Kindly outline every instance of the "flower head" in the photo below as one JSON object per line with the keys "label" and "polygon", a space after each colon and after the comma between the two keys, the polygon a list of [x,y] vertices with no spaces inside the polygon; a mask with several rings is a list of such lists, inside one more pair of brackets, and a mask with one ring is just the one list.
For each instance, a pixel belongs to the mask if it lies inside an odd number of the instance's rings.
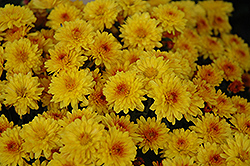
{"label": "flower head", "polygon": [[9,122],[7,118],[6,118],[4,114],[3,113],[0,117],[0,138],[1,136],[1,135],[5,130],[6,132],[7,128],[11,128],[12,130],[13,126],[13,122]]}
{"label": "flower head", "polygon": [[250,102],[248,102],[248,100],[242,97],[238,96],[234,96],[231,98],[233,105],[234,103],[234,107],[237,109],[235,113],[241,113],[239,114],[243,113],[247,115],[250,115]]}
{"label": "flower head", "polygon": [[134,72],[118,72],[115,76],[111,76],[105,85],[104,90],[103,88],[103,93],[106,97],[106,101],[107,100],[110,107],[111,108],[113,107],[115,112],[118,113],[123,110],[125,112],[123,113],[128,113],[129,109],[133,111],[135,109],[139,109],[137,110],[143,111],[144,107],[143,103],[140,101],[145,100],[146,100],[143,96],[145,95],[145,91],[143,90],[143,86],[144,86],[141,80],[141,79],[136,78],[136,73]]}
{"label": "flower head", "polygon": [[53,95],[52,102],[60,103],[60,108],[62,108],[68,106],[71,102],[71,107],[72,105],[73,109],[77,109],[78,107],[78,102],[81,101],[87,106],[88,102],[85,96],[91,93],[92,93],[93,89],[92,89],[95,83],[93,79],[92,75],[88,69],[83,69],[79,71],[77,69],[73,69],[68,71],[63,71],[58,74],[58,76],[53,76],[51,82],[48,93],[54,94]]}
{"label": "flower head", "polygon": [[164,123],[162,123],[158,120],[156,120],[154,116],[153,118],[148,117],[147,120],[143,117],[141,115],[140,119],[137,119],[138,129],[137,133],[138,133],[143,140],[139,142],[139,148],[142,148],[142,152],[145,153],[150,149],[154,151],[156,155],[157,153],[158,155],[158,148],[163,149],[166,143],[167,134],[169,130]]}
{"label": "flower head", "polygon": [[151,19],[149,13],[145,12],[141,14],[137,13],[132,16],[127,18],[126,23],[122,25],[120,29],[121,33],[120,37],[124,39],[121,40],[124,42],[124,47],[144,49],[147,50],[151,50],[156,47],[161,47],[162,45],[160,42],[162,34],[162,28],[157,26],[159,22],[154,19]]}
{"label": "flower head", "polygon": [[231,120],[230,121],[235,127],[235,131],[237,131],[244,134],[248,134],[250,137],[250,117],[243,113],[239,114],[235,114]]}
{"label": "flower head", "polygon": [[24,6],[23,7],[19,6],[15,6],[10,4],[6,4],[4,8],[0,8],[0,31],[3,31],[7,29],[11,29],[15,27],[16,27],[20,28],[21,26],[30,25],[36,21],[36,18],[33,13],[30,9]]}

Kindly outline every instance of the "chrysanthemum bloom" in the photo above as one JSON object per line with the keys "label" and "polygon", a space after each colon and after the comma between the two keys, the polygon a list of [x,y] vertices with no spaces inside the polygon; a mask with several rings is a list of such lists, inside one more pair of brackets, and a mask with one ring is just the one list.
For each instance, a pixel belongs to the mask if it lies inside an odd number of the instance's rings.
{"label": "chrysanthemum bloom", "polygon": [[217,100],[218,96],[216,95],[216,91],[214,87],[206,82],[205,80],[201,80],[201,79],[194,78],[193,81],[194,84],[198,86],[197,87],[198,94],[204,101],[205,102],[209,103],[211,105],[215,105],[217,104]]}
{"label": "chrysanthemum bloom", "polygon": [[229,16],[226,14],[222,12],[214,12],[214,14],[208,17],[212,17],[209,20],[211,26],[212,26],[214,34],[217,35],[220,33],[221,34],[226,33],[230,33],[230,32],[232,28],[229,22]]}
{"label": "chrysanthemum bloom", "polygon": [[28,3],[32,3],[30,5],[33,7],[31,8],[38,9],[51,9],[55,7],[59,4],[65,1],[66,0],[32,0]]}
{"label": "chrysanthemum bloom", "polygon": [[117,2],[114,0],[104,0],[106,1],[100,0],[96,0],[87,3],[84,9],[84,19],[86,20],[95,27],[95,29],[102,31],[104,30],[104,28],[110,29],[116,20],[117,17],[120,10],[120,9]]}
{"label": "chrysanthemum bloom", "polygon": [[236,80],[231,83],[229,85],[227,89],[227,90],[232,92],[233,93],[237,93],[241,91],[244,91],[245,89],[243,82],[239,81],[240,80]]}
{"label": "chrysanthemum bloom", "polygon": [[204,57],[204,59],[208,58],[208,57],[213,60],[216,59],[222,55],[223,55],[224,51],[223,43],[222,43],[221,39],[216,37],[212,37],[209,35],[203,35],[201,38],[201,42],[202,42],[201,44],[202,48],[201,53]]}
{"label": "chrysanthemum bloom", "polygon": [[40,115],[46,118],[46,119],[50,118],[56,120],[62,119],[67,116],[68,110],[66,109],[60,109],[56,108],[58,109],[55,108],[51,109],[51,108],[47,111],[42,113],[44,114]]}
{"label": "chrysanthemum bloom", "polygon": [[23,115],[30,112],[30,109],[38,109],[37,101],[41,98],[38,96],[40,96],[44,88],[40,88],[39,86],[38,77],[32,77],[31,72],[26,75],[20,73],[18,74],[14,74],[13,76],[9,76],[7,84],[5,85],[3,90],[4,90],[3,94],[1,96],[2,99],[4,99],[4,104],[7,106],[12,105],[15,107],[15,111],[20,115],[21,119]]}
{"label": "chrysanthemum bloom", "polygon": [[204,117],[203,115],[201,121],[199,118],[197,122],[193,122],[195,123],[195,126],[190,126],[190,129],[196,132],[200,138],[202,138],[204,142],[211,142],[211,143],[215,142],[221,144],[219,143],[224,143],[227,138],[232,137],[231,133],[231,129],[229,124],[227,123],[225,119],[220,119],[219,117],[209,113],[206,113]]}
{"label": "chrysanthemum bloom", "polygon": [[82,49],[88,50],[88,46],[92,44],[94,42],[93,38],[95,33],[93,31],[93,27],[88,23],[86,21],[77,19],[78,20],[67,22],[65,22],[63,27],[60,27],[56,32],[54,38],[55,36],[55,39],[61,42],[68,47],[70,48],[68,49],[76,49],[74,50],[79,51]]}
{"label": "chrysanthemum bloom", "polygon": [[87,54],[92,56],[93,59],[95,59],[95,64],[98,65],[104,64],[106,68],[110,69],[113,62],[117,57],[121,55],[121,50],[122,46],[117,40],[111,33],[109,34],[106,32],[100,33],[102,32],[97,31],[97,33],[95,37],[94,36],[94,40],[93,44],[89,45],[89,51]]}
{"label": "chrysanthemum bloom", "polygon": [[219,86],[219,85],[223,80],[223,71],[218,68],[216,67],[218,66],[212,65],[209,64],[209,65],[196,66],[198,67],[198,69],[197,73],[195,77],[198,78],[200,78],[213,86]]}
{"label": "chrysanthemum bloom", "polygon": [[36,18],[33,13],[30,9],[24,6],[23,7],[19,6],[15,6],[10,4],[6,4],[4,8],[0,8],[0,31],[3,31],[9,28],[10,29],[16,27],[20,28],[21,26],[30,25],[36,21]]}
{"label": "chrysanthemum bloom", "polygon": [[161,3],[158,7],[154,7],[152,10],[152,16],[156,18],[156,19],[160,21],[160,25],[163,29],[163,30],[168,32],[169,34],[171,33],[175,34],[176,31],[181,32],[184,30],[187,20],[184,18],[185,14],[185,13],[178,9],[176,5],[167,3],[167,4],[162,5]]}
{"label": "chrysanthemum bloom", "polygon": [[133,140],[135,144],[142,140],[136,132],[138,129],[138,125],[133,122],[130,121],[130,119],[131,119],[129,115],[119,117],[119,115],[116,115],[113,113],[109,114],[106,114],[104,118],[103,119],[103,123],[107,128],[112,129],[110,128],[114,127],[120,131],[125,132],[129,132],[129,135]]}
{"label": "chrysanthemum bloom", "polygon": [[248,134],[250,137],[250,116],[247,115],[243,113],[239,114],[235,114],[230,121],[235,127],[233,131],[237,131],[244,134]]}
{"label": "chrysanthemum bloom", "polygon": [[202,35],[202,34],[205,35],[210,34],[208,35],[212,34],[212,28],[208,21],[207,17],[205,16],[207,15],[198,15],[196,19],[196,25],[197,29],[196,27],[198,33]]}
{"label": "chrysanthemum bloom", "polygon": [[75,160],[68,159],[68,156],[71,154],[54,153],[53,155],[53,159],[46,165],[49,166],[73,166],[84,165],[84,163],[80,163],[77,161],[73,161]]}
{"label": "chrysanthemum bloom", "polygon": [[90,73],[89,69],[83,69],[79,71],[76,69],[71,69],[73,70],[65,71],[61,71],[57,76],[53,76],[51,82],[48,93],[54,94],[52,99],[51,102],[60,103],[60,108],[67,107],[71,102],[71,106],[75,109],[78,109],[78,102],[81,101],[85,105],[89,104],[85,96],[93,92],[93,87],[95,83],[93,80],[92,74]]}
{"label": "chrysanthemum bloom", "polygon": [[238,45],[234,45],[231,47],[229,47],[226,49],[227,51],[226,55],[228,56],[239,63],[241,68],[247,71],[250,69],[250,51],[248,45],[249,44],[243,43],[245,44]]}
{"label": "chrysanthemum bloom", "polygon": [[155,117],[152,118],[148,117],[147,120],[142,116],[141,115],[140,119],[137,119],[138,128],[137,132],[143,140],[140,142],[139,143],[139,148],[142,148],[142,152],[145,153],[150,149],[154,151],[156,155],[157,153],[158,155],[158,148],[163,149],[166,143],[167,135],[169,130],[166,126],[165,123],[161,123],[161,121],[156,119]]}
{"label": "chrysanthemum bloom", "polygon": [[160,43],[162,35],[162,31],[163,31],[161,27],[158,27],[158,21],[154,19],[151,19],[149,13],[145,12],[141,14],[137,13],[132,16],[127,18],[126,23],[122,25],[120,29],[121,33],[120,37],[123,38],[121,42],[124,42],[124,47],[133,48],[138,48],[143,50],[144,49],[149,51],[156,47],[160,48],[163,45]]}
{"label": "chrysanthemum bloom", "polygon": [[221,33],[221,37],[226,46],[231,47],[234,45],[239,45],[244,44],[244,40],[236,34],[224,33],[222,35]]}
{"label": "chrysanthemum bloom", "polygon": [[[3,39],[4,41],[8,41],[13,42],[14,40],[18,40],[22,38],[23,37],[25,37],[31,28],[30,26],[26,26],[16,27],[15,26],[11,29],[6,30],[4,33],[1,33],[0,31],[0,36],[1,36],[5,37]],[[6,43],[2,44],[5,45],[6,45]]]}
{"label": "chrysanthemum bloom", "polygon": [[130,16],[136,13],[137,12],[145,12],[149,6],[149,5],[146,1],[138,0],[117,0],[117,2],[122,9],[122,14],[124,18],[128,16]]}
{"label": "chrysanthemum bloom", "polygon": [[25,160],[22,158],[26,158],[26,160],[28,156],[26,152],[23,147],[24,141],[21,137],[20,135],[21,129],[20,127],[14,127],[13,129],[9,128],[4,132],[2,134],[0,137],[0,157],[1,165],[7,165],[14,166],[18,164],[20,166],[24,166],[25,164]]}
{"label": "chrysanthemum bloom", "polygon": [[217,59],[216,58],[215,64],[220,70],[224,71],[223,77],[226,81],[230,80],[231,81],[237,80],[241,80],[241,75],[243,74],[243,70],[239,65],[237,61],[234,61],[228,57],[224,56],[222,56]]}
{"label": "chrysanthemum bloom", "polygon": [[49,20],[46,22],[46,26],[48,26],[55,30],[56,30],[60,27],[66,25],[64,24],[67,20],[67,22],[71,21],[75,21],[76,19],[80,19],[82,18],[81,11],[74,6],[69,3],[62,3],[57,6],[52,10],[47,18]]}
{"label": "chrysanthemum bloom", "polygon": [[203,165],[220,166],[226,166],[227,164],[226,159],[221,157],[221,154],[223,154],[223,150],[221,149],[220,145],[215,143],[205,142],[204,145],[201,145],[198,150],[197,159],[197,163]]}
{"label": "chrysanthemum bloom", "polygon": [[242,97],[238,96],[234,96],[231,98],[233,105],[234,103],[234,108],[235,108],[238,110],[234,113],[241,113],[239,114],[243,113],[247,115],[248,117],[250,114],[250,102],[248,102],[248,100]]}
{"label": "chrysanthemum bloom", "polygon": [[173,132],[170,132],[167,137],[167,143],[165,146],[163,151],[164,157],[171,158],[173,158],[177,156],[187,156],[191,157],[195,156],[199,147],[199,146],[202,142],[202,140],[198,138],[198,135],[193,131],[188,130],[184,131],[183,127],[182,129],[174,129]]}
{"label": "chrysanthemum bloom", "polygon": [[227,162],[227,165],[239,165],[246,166],[250,164],[250,140],[248,135],[244,135],[243,133],[235,133],[235,134],[234,138],[229,138],[227,139],[227,143],[222,145],[222,148],[224,152],[225,153],[221,154],[221,157],[225,158]]}
{"label": "chrysanthemum bloom", "polygon": [[132,161],[135,159],[136,153],[136,149],[137,149],[131,137],[130,137],[128,132],[122,132],[118,130],[113,127],[113,128],[110,129],[106,135],[106,138],[103,139],[105,140],[103,143],[99,151],[100,151],[100,163],[104,163],[104,165],[114,166],[118,165],[123,166],[132,165]]}
{"label": "chrysanthemum bloom", "polygon": [[144,55],[145,51],[143,51],[139,49],[124,49],[122,53],[122,60],[126,62],[127,61],[131,62],[129,63],[131,64],[135,64],[136,61],[140,59],[140,56]]}
{"label": "chrysanthemum bloom", "polygon": [[163,75],[162,80],[163,81],[159,80],[150,81],[149,83],[152,89],[148,92],[148,96],[154,99],[154,103],[151,105],[150,109],[155,110],[156,115],[159,120],[165,117],[168,118],[166,119],[174,124],[175,124],[175,118],[179,120],[184,116],[182,115],[186,113],[190,105],[191,101],[191,95],[189,91],[187,91],[187,85],[183,83],[183,81],[173,73],[169,74]]}
{"label": "chrysanthemum bloom", "polygon": [[217,96],[218,96],[217,100],[217,104],[215,106],[214,104],[213,110],[214,114],[219,116],[221,117],[225,116],[223,117],[230,118],[231,116],[231,114],[235,113],[237,110],[234,106],[232,102],[231,98],[227,97],[225,93],[221,93],[223,92],[219,89],[217,92]]}
{"label": "chrysanthemum bloom", "polygon": [[64,145],[65,146],[60,149],[61,154],[68,154],[67,160],[72,160],[76,161],[80,163],[84,163],[85,165],[89,164],[97,159],[98,155],[98,151],[101,146],[101,142],[105,140],[103,140],[104,134],[104,126],[97,121],[93,118],[88,119],[84,116],[83,115],[81,119],[77,119],[73,122],[66,126],[62,132],[60,132],[61,140],[61,141]]}
{"label": "chrysanthemum bloom", "polygon": [[13,126],[13,122],[9,122],[7,118],[6,118],[4,114],[2,114],[0,118],[0,136],[1,138],[1,134],[5,131],[8,129],[6,128],[11,128],[12,130]]}
{"label": "chrysanthemum bloom", "polygon": [[141,79],[137,78],[135,72],[118,72],[115,76],[111,76],[105,85],[103,89],[103,93],[106,97],[106,99],[108,102],[109,108],[113,107],[115,112],[118,113],[123,110],[125,112],[123,113],[128,113],[129,109],[133,111],[134,109],[138,109],[139,111],[143,111],[144,107],[143,103],[140,101],[145,100],[147,99],[143,97],[145,94],[144,85]]}
{"label": "chrysanthemum bloom", "polygon": [[89,102],[88,108],[89,107],[90,107],[99,114],[101,115],[111,112],[111,111],[108,107],[108,103],[104,94],[103,93],[104,84],[100,83],[97,83],[94,88],[94,92],[90,94],[88,98]]}
{"label": "chrysanthemum bloom", "polygon": [[184,116],[187,121],[189,121],[193,118],[191,117],[196,117],[197,115],[201,115],[202,113],[201,109],[199,108],[204,108],[205,104],[204,106],[204,100],[200,97],[198,92],[197,91],[197,85],[193,85],[195,84],[191,81],[186,81],[185,85],[186,84],[188,85],[187,90],[188,91],[191,93],[191,102],[189,108]]}
{"label": "chrysanthemum bloom", "polygon": [[165,158],[167,159],[162,160],[162,166],[184,166],[182,165],[187,166],[197,166],[197,164],[195,162],[195,158],[193,157],[190,158],[189,156],[176,156],[175,158],[171,159]]}
{"label": "chrysanthemum bloom", "polygon": [[170,66],[167,61],[164,61],[162,56],[157,58],[157,57],[153,55],[154,56],[141,56],[139,60],[137,62],[136,60],[136,65],[135,65],[133,70],[136,71],[138,77],[140,78],[147,83],[151,80],[160,79],[161,79],[163,74],[172,73],[173,71],[173,70]]}
{"label": "chrysanthemum bloom", "polygon": [[8,42],[6,45],[4,56],[4,57],[7,61],[5,64],[5,70],[10,71],[12,71],[16,73],[23,73],[25,74],[33,70],[35,71],[39,71],[42,64],[41,58],[42,50],[38,49],[38,45],[36,45],[32,44],[30,40],[25,38],[23,38],[19,40],[15,40],[14,42]]}
{"label": "chrysanthemum bloom", "polygon": [[68,47],[60,43],[56,44],[58,45],[55,45],[54,49],[50,49],[49,51],[50,57],[45,63],[45,67],[46,67],[48,72],[52,73],[62,71],[60,70],[64,70],[66,71],[74,68],[78,69],[79,67],[83,65],[84,61],[86,61],[88,58],[85,56],[81,56],[81,52],[78,52],[74,50],[69,49]]}

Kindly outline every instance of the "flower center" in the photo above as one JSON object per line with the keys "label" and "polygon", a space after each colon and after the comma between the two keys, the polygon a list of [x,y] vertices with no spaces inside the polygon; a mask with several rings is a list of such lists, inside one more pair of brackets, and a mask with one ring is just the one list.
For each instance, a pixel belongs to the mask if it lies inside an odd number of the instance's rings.
{"label": "flower center", "polygon": [[158,70],[152,67],[150,67],[146,68],[146,69],[143,73],[144,76],[150,78],[152,78],[153,76],[153,78],[158,75]]}
{"label": "flower center", "polygon": [[138,36],[140,38],[145,38],[147,35],[147,31],[144,29],[140,27],[136,30],[137,37]]}
{"label": "flower center", "polygon": [[61,18],[65,21],[70,21],[70,18],[68,14],[67,13],[63,13],[61,16]]}
{"label": "flower center", "polygon": [[80,134],[79,141],[80,139],[80,142],[81,145],[86,145],[89,141],[90,140],[90,136],[88,134],[84,133]]}
{"label": "flower center", "polygon": [[76,86],[75,79],[68,77],[69,78],[65,79],[65,84],[67,90],[68,88],[68,91],[73,91],[74,90]]}
{"label": "flower center", "polygon": [[116,93],[120,95],[127,96],[128,95],[130,91],[128,85],[124,83],[120,83],[116,88]]}
{"label": "flower center", "polygon": [[179,140],[178,138],[177,145],[179,147],[176,147],[180,150],[185,149],[185,148],[187,145],[187,143],[185,139],[181,138]]}
{"label": "flower center", "polygon": [[12,141],[11,141],[7,143],[6,149],[9,151],[14,152],[18,151],[19,147],[19,146],[16,142]]}
{"label": "flower center", "polygon": [[124,149],[123,144],[124,143],[118,142],[114,144],[111,149],[111,155],[116,156],[123,156],[124,152]]}
{"label": "flower center", "polygon": [[175,92],[170,92],[166,94],[165,99],[169,104],[175,104],[178,100],[178,94]]}
{"label": "flower center", "polygon": [[156,133],[156,130],[154,128],[150,128],[144,132],[144,136],[145,138],[148,142],[152,142],[157,139],[158,135],[159,135],[157,131]]}
{"label": "flower center", "polygon": [[211,156],[210,157],[209,159],[211,164],[214,163],[218,164],[222,162],[222,158],[219,154],[215,154]]}

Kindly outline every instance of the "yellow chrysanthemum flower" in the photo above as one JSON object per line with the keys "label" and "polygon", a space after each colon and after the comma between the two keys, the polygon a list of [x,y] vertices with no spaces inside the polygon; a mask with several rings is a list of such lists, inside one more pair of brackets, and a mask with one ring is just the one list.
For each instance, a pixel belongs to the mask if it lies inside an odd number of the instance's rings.
{"label": "yellow chrysanthemum flower", "polygon": [[60,133],[61,139],[61,141],[65,146],[60,149],[61,154],[65,154],[69,156],[67,156],[67,160],[72,161],[72,160],[76,162],[81,163],[85,165],[91,164],[91,163],[96,161],[99,156],[98,150],[99,150],[103,141],[104,133],[104,126],[97,121],[93,118],[88,119],[84,116],[83,115],[81,119],[77,119],[73,122],[66,126],[62,132]]}
{"label": "yellow chrysanthemum flower", "polygon": [[130,16],[136,13],[137,12],[145,12],[149,6],[149,5],[146,1],[140,0],[117,0],[117,3],[121,6],[122,10],[122,15],[125,19],[128,16]]}
{"label": "yellow chrysanthemum flower", "polygon": [[[2,36],[4,41],[8,41],[13,42],[14,40],[18,40],[26,36],[31,28],[30,26],[26,26],[16,27],[15,26],[11,29],[6,30],[4,33],[1,33],[0,31],[0,36]],[[7,43],[3,43],[3,46],[7,45],[5,44]]]}
{"label": "yellow chrysanthemum flower", "polygon": [[248,102],[248,100],[242,97],[238,96],[234,96],[231,98],[233,105],[234,103],[234,107],[238,110],[234,113],[241,113],[239,114],[243,113],[247,115],[248,117],[250,114],[250,102]]}
{"label": "yellow chrysanthemum flower", "polygon": [[136,153],[136,147],[131,137],[130,137],[128,132],[122,132],[112,127],[108,132],[106,135],[106,138],[104,138],[105,141],[99,151],[100,151],[100,163],[104,163],[104,165],[115,166],[120,165],[118,166],[123,166],[132,165],[132,161],[135,159]]}
{"label": "yellow chrysanthemum flower", "polygon": [[152,150],[156,153],[154,154],[158,154],[158,148],[163,149],[166,143],[167,139],[167,135],[169,130],[166,126],[165,123],[160,123],[162,122],[158,120],[157,121],[155,117],[152,118],[148,117],[147,120],[142,116],[141,115],[140,119],[137,119],[138,128],[137,132],[143,140],[139,142],[139,148],[142,148],[142,152],[145,154],[150,148]]}
{"label": "yellow chrysanthemum flower", "polygon": [[148,96],[154,99],[154,103],[151,105],[150,109],[155,110],[156,116],[157,114],[157,119],[161,119],[165,117],[168,118],[166,119],[174,124],[175,124],[175,119],[176,117],[179,121],[187,111],[190,105],[191,101],[191,95],[189,91],[187,91],[187,85],[182,83],[184,82],[183,81],[173,73],[172,74],[168,75],[170,74],[163,75],[162,80],[163,81],[159,80],[150,81],[149,83],[152,88],[153,89],[148,92]]}
{"label": "yellow chrysanthemum flower", "polygon": [[74,6],[69,3],[64,3],[57,5],[50,13],[48,17],[47,16],[48,21],[46,22],[46,26],[48,26],[55,30],[56,30],[60,27],[65,25],[65,22],[74,21],[77,19],[82,19],[81,11]]}
{"label": "yellow chrysanthemum flower", "polygon": [[30,40],[25,38],[23,38],[19,40],[15,40],[14,42],[7,42],[5,50],[4,57],[7,61],[5,64],[5,70],[9,71],[13,71],[15,73],[23,73],[25,74],[33,70],[35,71],[39,71],[42,64],[41,58],[42,50],[38,49],[38,45],[36,45],[32,44]]}
{"label": "yellow chrysanthemum flower", "polygon": [[65,0],[32,0],[28,3],[32,3],[28,5],[31,5],[32,8],[37,9],[51,9],[55,7],[59,4],[63,2],[65,2]]}
{"label": "yellow chrysanthemum flower", "polygon": [[71,154],[54,153],[53,155],[53,159],[46,165],[49,166],[68,166],[66,165],[71,166],[77,166],[84,165],[84,163],[80,163],[77,161],[72,160],[68,159],[68,156]]}
{"label": "yellow chrysanthemum flower", "polygon": [[[196,162],[195,161],[195,157],[190,158],[189,156],[176,156],[175,158],[171,159],[169,159],[167,158],[162,161],[162,166],[184,166],[182,165],[187,166],[197,166]],[[158,166],[160,165],[156,165],[154,166]]]}
{"label": "yellow chrysanthemum flower", "polygon": [[38,77],[32,77],[31,72],[26,75],[20,73],[18,74],[14,74],[13,76],[9,76],[7,84],[4,87],[4,92],[1,96],[2,99],[4,99],[4,104],[8,106],[8,105],[12,105],[15,107],[15,111],[20,115],[21,119],[23,115],[30,112],[30,109],[37,109],[39,108],[37,102],[40,98],[39,96],[42,92],[44,88],[40,88],[39,86],[39,82]]}
{"label": "yellow chrysanthemum flower", "polygon": [[61,72],[59,71],[64,70],[66,71],[75,68],[77,69],[84,64],[84,60],[85,62],[88,58],[85,56],[81,56],[81,52],[77,52],[74,50],[69,49],[69,48],[61,43],[58,43],[54,48],[49,50],[50,58],[44,63],[46,68],[48,72],[52,73],[57,72]]}
{"label": "yellow chrysanthemum flower", "polygon": [[21,133],[20,134],[21,136],[24,140],[25,141],[23,146],[25,151],[27,152],[34,153],[35,160],[41,156],[45,156],[45,158],[49,158],[52,154],[52,149],[62,146],[60,139],[59,134],[58,134],[61,129],[61,126],[53,119],[42,117],[38,117],[36,116],[32,121],[27,124],[23,125],[23,128]]}
{"label": "yellow chrysanthemum flower", "polygon": [[111,76],[105,85],[103,89],[103,94],[105,95],[109,105],[109,109],[113,107],[115,112],[118,113],[123,110],[124,113],[128,113],[129,109],[133,111],[134,109],[138,109],[139,111],[143,111],[144,107],[142,100],[146,100],[143,96],[145,95],[145,91],[143,89],[144,86],[141,80],[142,79],[137,78],[135,72],[118,72],[115,76]]}
{"label": "yellow chrysanthemum flower", "polygon": [[233,47],[235,45],[240,45],[244,44],[244,40],[236,34],[224,33],[220,35],[222,36],[221,37],[226,46],[231,47]]}
{"label": "yellow chrysanthemum flower", "polygon": [[144,49],[149,51],[156,47],[161,47],[162,45],[160,42],[162,35],[162,28],[158,26],[158,21],[154,19],[151,19],[149,13],[146,12],[141,14],[137,13],[132,16],[127,18],[126,23],[126,24],[121,25],[120,31],[121,31],[120,37],[123,38],[121,42],[124,42],[124,47]]}
{"label": "yellow chrysanthemum flower", "polygon": [[138,129],[138,125],[133,122],[130,121],[130,119],[131,119],[129,115],[119,117],[119,115],[115,115],[115,113],[110,113],[112,114],[106,114],[104,118],[103,119],[103,123],[107,128],[112,129],[110,128],[114,127],[119,130],[123,132],[129,132],[129,135],[133,140],[135,144],[142,140],[143,139],[138,136],[140,135],[136,133]]}
{"label": "yellow chrysanthemum flower", "polygon": [[198,67],[198,69],[197,73],[195,77],[199,79],[204,80],[209,84],[213,86],[219,86],[220,84],[223,80],[223,71],[218,68],[216,67],[218,66],[212,65],[209,64],[209,65],[196,66]]}
{"label": "yellow chrysanthemum flower", "polygon": [[100,33],[102,32],[97,31],[96,35],[93,40],[94,40],[93,44],[89,45],[89,51],[87,54],[92,56],[93,59],[95,59],[95,64],[98,65],[104,64],[106,68],[110,69],[113,62],[115,60],[120,56],[121,56],[121,50],[122,46],[117,40],[111,33],[109,34],[106,32]]}
{"label": "yellow chrysanthemum flower", "polygon": [[6,4],[4,8],[0,8],[0,31],[3,31],[7,29],[12,29],[15,27],[16,27],[20,28],[21,26],[30,25],[36,21],[36,18],[33,13],[30,9],[24,6],[23,7],[19,6],[15,6],[10,4]]}
{"label": "yellow chrysanthemum flower", "polygon": [[232,28],[232,27],[229,22],[229,17],[226,13],[222,12],[214,12],[213,15],[209,16],[210,17],[209,20],[210,24],[213,29],[213,31],[215,35],[226,33],[230,33],[230,32]]}
{"label": "yellow chrysanthemum flower", "polygon": [[185,13],[178,9],[176,5],[168,3],[163,5],[161,3],[158,7],[154,7],[152,10],[152,16],[156,18],[156,19],[160,21],[160,25],[163,29],[165,31],[170,34],[175,34],[176,32],[177,31],[182,33],[186,25],[187,20],[184,18],[185,14]]}
{"label": "yellow chrysanthemum flower", "polygon": [[21,166],[25,166],[26,161],[22,158],[28,158],[28,156],[26,152],[23,147],[24,145],[24,141],[22,137],[20,136],[21,128],[22,127],[14,127],[13,129],[9,128],[4,132],[2,134],[0,137],[0,164],[3,165],[14,166],[18,165]]}
{"label": "yellow chrysanthemum flower", "polygon": [[220,145],[215,143],[205,142],[203,146],[200,146],[198,151],[197,158],[197,163],[201,165],[221,166],[226,166],[227,164],[226,159],[222,158],[221,155],[222,153],[223,155],[223,151],[220,146]]}
{"label": "yellow chrysanthemum flower", "polygon": [[202,142],[202,140],[198,138],[198,135],[193,131],[188,130],[184,131],[183,127],[182,129],[174,129],[173,132],[170,132],[167,137],[167,144],[164,149],[163,151],[164,153],[164,157],[171,158],[173,158],[177,156],[187,156],[191,157],[195,156],[199,147],[199,146]]}
{"label": "yellow chrysanthemum flower", "polygon": [[196,25],[197,29],[196,27],[198,33],[202,35],[208,35],[212,34],[212,28],[208,21],[208,17],[207,19],[206,15],[198,15],[196,18]]}
{"label": "yellow chrysanthemum flower", "polygon": [[131,65],[132,64],[135,64],[136,61],[140,59],[140,56],[144,55],[145,52],[139,49],[124,49],[122,53],[122,56],[121,57],[124,62],[129,61]]}
{"label": "yellow chrysanthemum flower", "polygon": [[81,101],[87,106],[88,102],[85,96],[93,92],[93,87],[95,83],[93,79],[92,75],[88,69],[83,69],[79,71],[77,69],[73,69],[68,71],[63,71],[58,74],[58,76],[53,76],[51,82],[48,93],[54,94],[53,95],[51,102],[60,103],[60,108],[66,107],[71,103],[72,108],[74,109],[78,109],[78,102]]}
{"label": "yellow chrysanthemum flower", "polygon": [[0,118],[0,136],[1,138],[1,134],[5,131],[8,129],[6,128],[11,128],[12,129],[14,124],[12,123],[14,122],[9,122],[7,118],[6,118],[4,114],[2,114]]}
{"label": "yellow chrysanthemum flower", "polygon": [[104,28],[110,29],[116,20],[120,9],[118,6],[118,2],[117,4],[115,0],[104,0],[106,1],[100,0],[96,0],[87,3],[84,9],[84,19],[86,20],[95,27],[96,30],[104,31]]}
{"label": "yellow chrysanthemum flower", "polygon": [[219,116],[214,116],[213,114],[207,113],[206,113],[204,117],[203,115],[201,121],[199,118],[195,123],[194,121],[195,126],[190,126],[190,129],[196,132],[200,138],[202,138],[205,143],[206,141],[211,143],[215,142],[220,144],[225,142],[226,139],[232,137],[232,132],[230,126],[226,121],[225,119],[220,119]]}
{"label": "yellow chrysanthemum flower", "polygon": [[230,121],[234,126],[235,126],[234,131],[237,131],[244,134],[248,134],[250,137],[250,116],[245,115],[247,114],[242,113],[240,114],[235,114]]}
{"label": "yellow chrysanthemum flower", "polygon": [[225,153],[221,154],[221,157],[225,158],[227,162],[227,165],[233,166],[234,165],[239,165],[246,166],[250,164],[250,139],[248,135],[244,135],[243,133],[236,133],[234,137],[235,138],[229,138],[227,139],[227,143],[222,145],[222,148],[224,152]]}
{"label": "yellow chrysanthemum flower", "polygon": [[78,20],[67,22],[65,22],[63,27],[60,27],[56,32],[54,38],[59,41],[64,45],[65,45],[71,49],[76,49],[74,50],[79,51],[82,49],[88,50],[88,46],[94,42],[93,38],[94,36],[93,27],[88,23],[86,21],[77,19]]}

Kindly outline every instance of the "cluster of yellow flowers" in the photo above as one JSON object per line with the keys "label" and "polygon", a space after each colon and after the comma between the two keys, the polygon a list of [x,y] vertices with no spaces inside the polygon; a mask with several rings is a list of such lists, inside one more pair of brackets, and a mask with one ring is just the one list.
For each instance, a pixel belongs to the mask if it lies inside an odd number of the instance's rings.
{"label": "cluster of yellow flowers", "polygon": [[[7,5],[0,9],[0,64],[0,104],[6,110],[13,108],[22,120],[29,116],[30,112],[40,109],[44,110],[43,114],[38,114],[28,122],[16,125],[2,113],[0,117],[0,165],[7,166],[47,166],[65,166],[102,165],[117,166],[138,165],[190,166],[201,165],[250,165],[250,104],[246,97],[250,94],[250,53],[248,44],[240,37],[230,33],[232,28],[228,21],[233,8],[232,3],[212,0],[196,2],[188,0],[182,1],[158,0],[95,0],[84,5],[82,1],[58,0],[31,0],[26,6]],[[141,155],[152,153],[161,159],[149,162]],[[185,123],[181,127],[177,125]]]}

